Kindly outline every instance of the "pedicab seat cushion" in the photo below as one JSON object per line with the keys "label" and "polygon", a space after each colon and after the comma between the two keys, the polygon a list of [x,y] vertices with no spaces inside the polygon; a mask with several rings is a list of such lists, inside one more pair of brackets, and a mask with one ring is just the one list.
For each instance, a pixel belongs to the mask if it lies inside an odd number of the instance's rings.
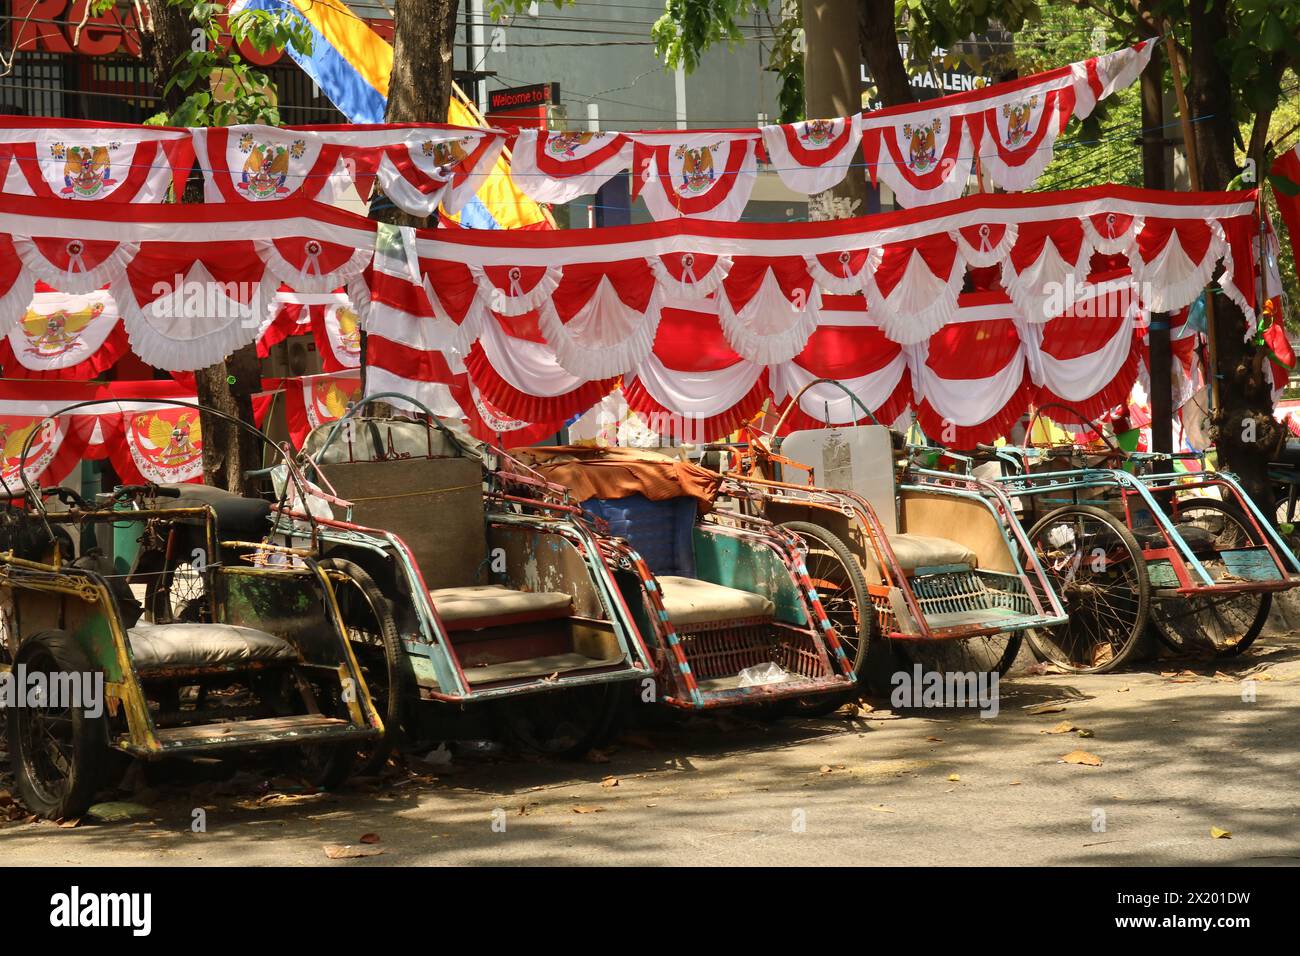
{"label": "pedicab seat cushion", "polygon": [[572,595],[561,592],[537,592],[513,590],[499,585],[475,585],[462,587],[453,587],[430,590],[430,597],[443,623],[451,630],[466,630],[497,624],[514,623],[570,616],[572,608]]}
{"label": "pedicab seat cushion", "polygon": [[668,575],[656,577],[670,622],[678,626],[750,618],[772,617],[775,612],[774,603],[765,596],[697,579]]}
{"label": "pedicab seat cushion", "polygon": [[256,629],[236,625],[205,623],[173,623],[157,625],[138,625],[126,631],[137,671],[144,672],[165,668],[201,668],[213,666],[237,666],[251,664],[295,664],[299,658],[293,646],[284,639]]}
{"label": "pedicab seat cushion", "polygon": [[921,568],[927,568],[963,565],[973,568],[977,566],[977,556],[969,547],[951,540],[937,537],[902,533],[888,535],[889,543],[902,570],[909,573]]}

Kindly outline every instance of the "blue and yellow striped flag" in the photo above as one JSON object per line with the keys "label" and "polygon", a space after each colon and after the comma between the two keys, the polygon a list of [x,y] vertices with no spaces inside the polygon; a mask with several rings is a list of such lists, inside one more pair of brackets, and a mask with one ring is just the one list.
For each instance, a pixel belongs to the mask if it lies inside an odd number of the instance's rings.
{"label": "blue and yellow striped flag", "polygon": [[[294,13],[311,27],[312,51],[303,55],[292,49],[287,51],[351,123],[383,123],[393,60],[393,47],[364,20],[351,11],[342,0],[237,0],[230,6],[231,14],[246,9]],[[452,219],[467,227],[496,229],[547,228],[553,225],[546,211],[518,188],[511,178],[508,155],[504,152],[474,198]],[[476,108],[456,89],[450,105],[448,123],[467,126],[486,125]]]}

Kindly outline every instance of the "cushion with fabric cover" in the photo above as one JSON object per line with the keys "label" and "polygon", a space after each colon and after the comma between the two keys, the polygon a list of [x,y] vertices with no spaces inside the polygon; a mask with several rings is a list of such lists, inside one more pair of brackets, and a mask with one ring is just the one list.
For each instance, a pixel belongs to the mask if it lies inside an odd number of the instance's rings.
{"label": "cushion with fabric cover", "polygon": [[449,629],[456,630],[496,623],[564,617],[571,613],[572,596],[562,592],[535,592],[514,590],[498,585],[474,585],[430,590],[430,597],[442,621]]}
{"label": "cushion with fabric cover", "polygon": [[237,625],[202,623],[175,623],[158,625],[138,625],[129,629],[127,635],[136,669],[142,673],[162,668],[200,668],[212,666],[237,666],[251,664],[289,664],[298,662],[298,653],[288,641],[263,631]]}
{"label": "cushion with fabric cover", "polygon": [[670,622],[679,626],[752,618],[772,617],[775,612],[774,603],[766,597],[750,592],[691,578],[669,575],[656,577]]}
{"label": "cushion with fabric cover", "polygon": [[977,556],[969,547],[949,539],[911,534],[889,534],[888,541],[903,572],[911,573],[918,569],[962,565],[972,568],[977,567]]}

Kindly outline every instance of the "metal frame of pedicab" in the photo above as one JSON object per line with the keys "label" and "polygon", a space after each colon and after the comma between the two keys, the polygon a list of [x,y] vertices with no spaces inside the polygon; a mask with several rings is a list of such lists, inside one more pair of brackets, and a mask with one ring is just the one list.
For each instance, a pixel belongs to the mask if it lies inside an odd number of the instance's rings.
{"label": "metal frame of pedicab", "polygon": [[[419,634],[402,638],[407,653],[430,659],[439,689],[420,687],[421,698],[453,703],[496,700],[572,687],[643,678],[655,673],[667,679],[673,690],[655,699],[671,707],[698,710],[841,692],[853,686],[852,664],[845,657],[796,551],[797,539],[760,518],[732,513],[707,517],[709,525],[722,533],[764,543],[782,559],[809,617],[808,637],[816,644],[817,667],[825,674],[780,684],[702,691],[678,629],[669,621],[657,583],[641,556],[625,541],[602,532],[590,516],[569,500],[567,489],[552,483],[500,449],[490,448],[490,453],[511,464],[510,470],[487,468],[489,487],[483,496],[498,507],[489,513],[489,523],[525,525],[565,535],[582,556],[598,588],[607,616],[618,628],[631,664],[624,670],[601,669],[510,686],[472,689],[459,665],[449,639],[414,558],[400,536],[389,530],[364,527],[347,520],[316,517],[313,548],[340,547],[365,549],[386,560],[393,554],[416,602]],[[612,575],[616,569],[634,572],[646,603],[652,635],[645,635]],[[437,416],[420,402],[398,392],[370,395],[334,425],[322,452],[348,419],[358,417],[363,406],[386,400],[406,403],[437,423]],[[293,524],[303,513],[285,510],[276,533],[302,536]],[[339,507],[348,506],[326,489],[323,497]],[[303,462],[324,480],[314,462]],[[658,660],[652,643],[664,652]]]}
{"label": "metal frame of pedicab", "polygon": [[[852,665],[824,608],[801,555],[802,541],[793,533],[759,516],[716,507],[698,521],[717,533],[763,545],[777,556],[791,577],[809,623],[808,628],[764,619],[735,619],[703,625],[674,626],[663,603],[660,588],[646,562],[625,539],[603,535],[598,539],[610,563],[635,572],[651,613],[648,618],[656,645],[665,651],[667,675],[675,692],[659,699],[666,705],[681,709],[704,710],[745,705],[758,705],[837,694],[850,690],[857,680]],[[777,626],[809,639],[813,648],[797,649],[794,656],[803,658],[803,669],[821,671],[814,674],[798,673],[801,680],[731,688],[701,689],[695,668],[687,658],[685,639],[695,642],[708,641],[709,632],[748,626]],[[718,497],[753,498],[747,487],[727,476]],[[738,657],[740,653],[723,647],[710,652]]]}
{"label": "metal frame of pedicab", "polygon": [[[105,671],[105,717],[126,716],[126,733],[108,736],[103,744],[137,758],[152,759],[238,749],[261,749],[269,746],[359,743],[383,734],[383,724],[372,703],[360,669],[344,633],[340,611],[331,582],[309,553],[266,543],[219,540],[215,513],[211,507],[142,508],[125,512],[113,508],[48,512],[43,501],[47,491],[33,486],[25,465],[38,426],[27,436],[19,460],[22,495],[34,514],[24,520],[41,521],[52,540],[52,563],[21,558],[9,550],[0,555],[0,588],[51,594],[79,603],[60,603],[56,630],[65,631],[80,645],[91,665]],[[207,554],[219,556],[220,548],[247,550],[252,567],[226,568],[220,560],[206,562],[207,571],[272,580],[287,575],[311,578],[323,600],[323,622],[338,638],[339,650],[336,674],[342,688],[350,681],[355,694],[339,694],[347,713],[347,727],[294,725],[288,717],[281,726],[239,731],[241,721],[213,723],[211,733],[191,733],[178,737],[159,732],[144,686],[149,681],[212,677],[218,672],[251,672],[260,668],[250,663],[156,669],[143,676],[137,669],[119,604],[104,575],[92,569],[64,565],[53,527],[154,520],[203,522]],[[233,416],[189,402],[163,398],[156,401],[210,414],[255,433],[266,443],[273,444],[264,435]],[[208,598],[217,624],[226,615],[228,595],[225,588],[210,589]],[[76,402],[45,417],[45,423],[89,406],[121,403],[116,399]],[[97,616],[107,624],[108,648],[100,647],[89,630]],[[22,626],[16,593],[6,614],[6,627]],[[29,637],[15,633],[12,648],[15,660]],[[86,642],[97,643],[96,655],[85,651]],[[0,671],[11,671],[13,662],[0,662]],[[69,630],[70,622],[81,622],[80,630]],[[264,561],[271,554],[283,564]],[[294,481],[302,480],[289,466]]]}
{"label": "metal frame of pedicab", "polygon": [[[1052,471],[1033,471],[1033,463],[1083,454],[1078,447],[999,446],[983,449],[1013,471],[993,479],[1013,500],[1068,494],[1032,520],[1034,524],[1083,505],[1114,503],[1118,497],[1118,515],[1130,532],[1145,525],[1134,520],[1136,514],[1144,514],[1160,533],[1164,543],[1154,547],[1138,542],[1142,559],[1140,572],[1148,578],[1150,595],[1155,600],[1228,597],[1250,593],[1277,593],[1300,584],[1300,562],[1233,476],[1227,472],[1147,471],[1148,467],[1171,465],[1176,460],[1201,458],[1196,454],[1126,452],[1106,441],[1105,458],[1134,464],[1134,473],[1117,468],[1089,467]],[[1247,520],[1246,530],[1252,540],[1249,547],[1217,552],[1220,556],[1243,552],[1267,555],[1268,561],[1224,562],[1229,571],[1243,579],[1229,582],[1215,580],[1177,529],[1176,512],[1180,505],[1194,506],[1201,500],[1218,502]],[[1067,406],[1051,404],[1036,408],[1029,427],[1044,409],[1058,406],[1102,436],[1101,429]],[[1153,580],[1151,570],[1162,561],[1173,576]],[[1156,496],[1172,497],[1172,518]],[[1266,576],[1251,578],[1245,575],[1266,571]],[[1207,491],[1218,491],[1219,497],[1210,496]],[[1080,497],[1089,491],[1093,499]]]}
{"label": "metal frame of pedicab", "polygon": [[[505,686],[473,688],[460,665],[450,633],[438,613],[414,555],[397,532],[360,525],[349,520],[314,516],[286,505],[276,508],[273,534],[295,541],[309,534],[311,551],[324,555],[327,549],[353,549],[369,553],[395,567],[414,603],[417,632],[400,636],[407,655],[428,660],[437,689],[416,682],[418,699],[454,704],[485,702],[647,677],[652,670],[651,656],[613,579],[599,539],[577,506],[558,500],[564,490],[525,474],[505,474],[485,464],[488,487],[483,493],[488,524],[535,528],[563,536],[581,556],[628,663],[624,669],[612,664],[575,673],[518,680]],[[400,393],[388,392],[367,396],[334,423],[318,455],[331,445],[336,435],[368,405],[386,401],[407,403],[427,416],[425,427],[442,430],[455,447],[463,451],[458,440],[445,429],[434,412],[418,400]],[[311,473],[318,483],[311,493],[350,514],[351,503],[337,497],[315,460],[304,456],[300,466]],[[536,497],[510,493],[509,487],[532,490]],[[490,454],[507,457],[503,451],[489,447]]]}
{"label": "metal frame of pedicab", "polygon": [[[895,483],[896,494],[909,490],[942,494],[979,502],[997,521],[1017,573],[984,571],[981,575],[994,574],[1020,586],[1002,593],[1019,603],[1022,617],[933,628],[927,621],[926,608],[944,612],[976,610],[986,592],[981,577],[974,577],[971,588],[954,587],[949,574],[931,590],[924,578],[941,575],[915,575],[911,580],[900,566],[872,504],[854,491],[816,487],[812,468],[768,452],[773,462],[809,471],[809,484],[803,485],[729,472],[727,478],[765,503],[789,504],[842,515],[858,524],[874,554],[882,583],[866,582],[882,637],[916,643],[967,640],[1057,623],[1067,617],[1004,493],[997,485],[969,475],[960,477],[908,466],[904,474],[913,483]],[[815,379],[793,396],[773,431],[777,432],[806,390],[818,384],[831,384],[841,389],[872,424],[879,424],[870,410],[842,383],[833,379]],[[910,621],[899,623],[899,610],[905,611]]]}

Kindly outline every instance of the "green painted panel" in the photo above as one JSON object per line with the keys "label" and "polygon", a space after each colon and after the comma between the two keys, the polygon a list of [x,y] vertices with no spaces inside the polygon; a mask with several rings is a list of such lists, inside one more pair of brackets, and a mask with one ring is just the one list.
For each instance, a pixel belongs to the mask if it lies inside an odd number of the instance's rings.
{"label": "green painted panel", "polygon": [[117,658],[116,647],[108,619],[102,613],[88,617],[82,627],[75,632],[73,636],[93,665],[102,669],[107,681],[118,682],[124,679]]}
{"label": "green painted panel", "polygon": [[807,626],[807,618],[794,581],[778,555],[765,545],[715,532],[707,527],[695,526],[694,545],[697,577],[702,580],[766,596],[775,603],[777,620],[800,626]]}
{"label": "green painted panel", "polygon": [[1266,548],[1259,547],[1222,551],[1220,557],[1229,572],[1234,575],[1248,581],[1273,581],[1281,579],[1281,575],[1272,557]]}
{"label": "green painted panel", "polygon": [[1179,581],[1171,563],[1165,559],[1158,559],[1147,562],[1147,567],[1151,588],[1175,588],[1179,586]]}

